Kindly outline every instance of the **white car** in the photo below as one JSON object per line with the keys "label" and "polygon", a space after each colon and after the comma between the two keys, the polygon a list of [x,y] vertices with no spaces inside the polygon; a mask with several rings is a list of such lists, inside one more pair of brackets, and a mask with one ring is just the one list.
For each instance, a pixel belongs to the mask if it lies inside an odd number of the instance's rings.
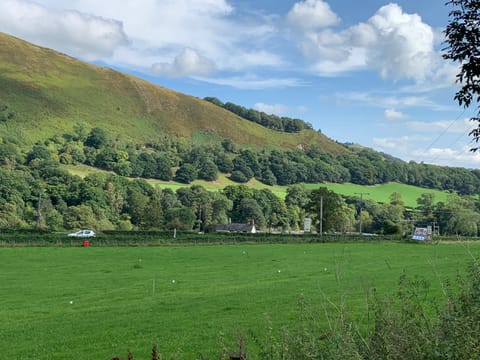
{"label": "white car", "polygon": [[80,230],[80,231],[73,233],[68,234],[69,237],[79,237],[84,238],[95,237],[96,235],[94,231],[92,230]]}

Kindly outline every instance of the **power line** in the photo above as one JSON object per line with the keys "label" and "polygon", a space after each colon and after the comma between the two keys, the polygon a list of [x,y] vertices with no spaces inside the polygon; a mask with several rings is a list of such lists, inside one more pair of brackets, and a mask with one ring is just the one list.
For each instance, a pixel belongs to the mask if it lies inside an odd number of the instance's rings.
{"label": "power line", "polygon": [[464,110],[444,129],[444,131],[437,136],[424,150],[424,153],[428,153],[428,152],[439,139],[446,134],[451,127],[464,115],[467,109],[465,107]]}

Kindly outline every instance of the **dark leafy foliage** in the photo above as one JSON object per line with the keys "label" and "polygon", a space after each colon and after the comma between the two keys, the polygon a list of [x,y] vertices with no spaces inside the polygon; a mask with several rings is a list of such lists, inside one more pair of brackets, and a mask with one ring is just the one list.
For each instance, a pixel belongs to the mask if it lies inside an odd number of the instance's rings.
{"label": "dark leafy foliage", "polygon": [[91,130],[86,140],[85,141],[85,145],[91,147],[98,149],[102,147],[107,145],[107,134],[105,130],[101,128],[96,127]]}
{"label": "dark leafy foliage", "polygon": [[[476,0],[451,0],[446,3],[454,8],[449,12],[450,21],[445,30],[446,40],[446,46],[443,56],[446,60],[451,60],[460,64],[460,71],[457,75],[457,82],[461,84],[460,90],[456,93],[455,98],[458,102],[460,106],[469,107],[474,102],[477,107],[477,115],[470,119],[478,123],[478,125],[470,134],[477,143],[480,139],[480,30],[480,1]],[[476,146],[473,151],[479,150]]]}
{"label": "dark leafy foliage", "polygon": [[197,178],[197,171],[193,164],[185,163],[180,166],[180,167],[176,172],[174,177],[175,181],[183,183],[188,184]]}
{"label": "dark leafy foliage", "polygon": [[252,109],[248,109],[242,106],[229,102],[225,103],[214,97],[207,97],[203,99],[208,101],[233,113],[245,119],[271,129],[290,133],[299,132],[306,129],[312,129],[312,125],[300,119],[295,119],[287,117],[281,117]]}
{"label": "dark leafy foliage", "polygon": [[[310,217],[319,228],[319,197],[316,191],[307,191],[300,199],[294,191],[283,201],[264,190],[245,189],[240,184],[234,192],[229,186],[220,194],[212,194],[194,187],[173,191],[166,189],[155,189],[140,177],[170,181],[173,177],[172,171],[176,168],[175,180],[189,185],[195,179],[215,181],[220,170],[237,183],[246,183],[253,178],[269,185],[275,184],[291,186],[297,183],[350,181],[362,184],[374,184],[390,181],[404,182],[413,185],[452,191],[461,195],[476,194],[480,188],[480,172],[463,169],[404,162],[366,148],[349,145],[350,155],[333,156],[324,152],[319,146],[311,145],[299,150],[267,150],[239,149],[230,141],[195,146],[182,140],[162,135],[156,143],[140,145],[111,141],[98,130],[76,129],[83,134],[54,137],[34,146],[24,153],[16,142],[0,138],[0,163],[4,179],[0,201],[1,226],[18,228],[39,227],[58,230],[81,226],[103,229],[162,229],[178,227],[187,230],[212,228],[213,224],[227,222],[229,218],[239,222],[254,222],[265,230],[301,230],[305,217]],[[433,205],[427,210],[420,199],[419,214],[407,211],[402,203],[390,204],[365,203],[362,224],[365,231],[386,234],[396,234],[411,231],[406,224],[413,219],[426,225],[436,222],[444,234],[454,233],[467,236],[479,234],[480,214],[478,203],[465,197],[451,197],[448,202]],[[357,200],[335,196],[336,201],[325,192],[323,230],[344,232],[358,229],[360,205]],[[117,174],[96,173],[82,178],[70,174],[63,165],[77,164],[83,162]],[[88,135],[103,139],[99,148],[86,145]],[[28,187],[33,191],[24,191],[24,180],[29,178]],[[123,176],[130,176],[137,179],[128,180]]]}

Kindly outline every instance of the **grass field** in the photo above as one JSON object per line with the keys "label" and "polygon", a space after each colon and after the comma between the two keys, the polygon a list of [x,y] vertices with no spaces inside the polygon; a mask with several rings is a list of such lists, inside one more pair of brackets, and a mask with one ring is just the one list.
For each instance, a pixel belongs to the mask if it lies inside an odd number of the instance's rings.
{"label": "grass field", "polygon": [[[480,243],[432,244],[382,243],[338,243],[316,244],[132,247],[125,248],[99,247],[0,248],[0,316],[2,323],[0,330],[0,348],[4,359],[110,359],[115,356],[125,357],[129,348],[137,359],[149,359],[152,343],[158,344],[159,351],[167,358],[172,355],[179,359],[198,359],[200,353],[212,359],[220,352],[219,338],[222,333],[231,346],[238,334],[254,334],[261,338],[270,320],[275,329],[293,323],[298,316],[298,301],[302,295],[313,309],[323,310],[328,304],[345,302],[348,311],[356,320],[365,322],[368,294],[373,286],[381,296],[394,293],[400,275],[404,272],[411,276],[420,275],[432,281],[432,296],[441,297],[441,281],[455,276],[457,270],[463,271],[469,259],[480,251]],[[255,350],[255,345],[250,342],[248,348]]]}
{"label": "grass field", "polygon": [[[364,199],[370,199],[378,202],[387,203],[390,201],[390,195],[395,192],[401,193],[405,206],[415,208],[417,204],[416,200],[424,193],[433,193],[435,202],[446,202],[448,193],[439,190],[427,189],[409,185],[397,183],[389,183],[370,186],[359,185],[348,183],[341,184],[333,183],[319,183],[315,184],[305,184],[306,188],[312,190],[321,187],[325,187],[341,195],[352,196],[359,196],[358,193],[364,192]],[[195,180],[192,184],[197,184],[202,186],[209,191],[218,191],[229,185],[240,185],[232,181],[224,174],[219,174],[218,180],[213,182],[209,182],[201,180]],[[258,189],[269,189],[277,196],[284,199],[286,195],[287,186],[272,186],[266,185],[255,179],[251,179],[246,185]],[[105,171],[85,165],[69,165],[64,167],[72,174],[83,177],[96,172],[105,172]],[[153,186],[158,186],[161,188],[169,188],[175,191],[179,188],[189,186],[171,181],[167,182],[153,179],[146,180]]]}
{"label": "grass field", "polygon": [[[390,182],[390,183],[368,186],[359,185],[350,183],[344,184],[327,183],[325,186],[329,189],[341,195],[354,196],[358,197],[360,192],[364,192],[363,199],[371,199],[378,202],[389,203],[391,194],[395,192],[401,193],[405,206],[414,208],[418,206],[416,200],[424,193],[430,193],[434,194],[434,199],[435,203],[440,202],[446,202],[449,193],[443,191],[431,189],[426,189],[415,186],[404,184]],[[311,187],[311,185],[307,185],[307,189]]]}

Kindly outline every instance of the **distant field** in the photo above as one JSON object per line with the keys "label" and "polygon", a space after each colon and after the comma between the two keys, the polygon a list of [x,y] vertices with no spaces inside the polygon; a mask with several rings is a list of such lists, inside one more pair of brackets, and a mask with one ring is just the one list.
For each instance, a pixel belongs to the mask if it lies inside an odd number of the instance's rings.
{"label": "distant field", "polygon": [[[189,359],[199,358],[200,353],[214,360],[220,351],[219,336],[223,333],[230,347],[238,334],[245,334],[248,342],[252,333],[261,339],[270,320],[275,330],[292,323],[298,318],[298,300],[303,296],[311,308],[322,313],[343,301],[350,316],[366,325],[366,306],[370,289],[374,286],[380,296],[396,292],[399,276],[404,272],[409,276],[420,275],[430,280],[432,285],[431,296],[441,299],[440,281],[453,278],[458,270],[463,271],[472,254],[479,257],[480,243],[435,245],[396,243],[335,243],[319,244],[140,247],[96,247],[93,240],[93,247],[0,248],[0,316],[2,323],[0,334],[1,357],[7,359],[110,359],[114,356],[125,358],[129,348],[137,359],[148,359],[152,344],[156,343],[164,358]],[[254,351],[255,346],[251,340],[248,347]]]}
{"label": "distant field", "polygon": [[[363,199],[371,199],[379,202],[388,203],[390,200],[390,195],[395,192],[400,193],[406,206],[411,207],[416,207],[417,203],[416,200],[424,193],[433,193],[435,197],[435,202],[445,202],[447,199],[448,193],[442,191],[422,188],[405,184],[393,183],[389,183],[371,186],[365,186],[353,184],[341,184],[330,183],[323,185],[331,190],[342,195],[359,196],[359,192],[363,192]],[[320,185],[314,185],[306,184],[307,188],[315,188]]]}
{"label": "distant field", "polygon": [[[424,193],[433,193],[435,196],[435,202],[446,201],[448,193],[442,191],[422,188],[414,186],[396,183],[392,183],[370,186],[366,186],[347,183],[343,184],[329,183],[320,183],[316,184],[305,184],[306,188],[314,190],[320,187],[325,187],[341,195],[359,196],[360,191],[364,193],[364,199],[369,199],[388,204],[390,195],[395,192],[400,193],[407,207],[417,207],[416,200]],[[238,183],[232,181],[224,174],[220,174],[218,180],[214,182],[210,182],[197,180],[192,183],[201,185],[209,191],[218,191],[229,185],[238,185]],[[286,192],[287,186],[268,186],[253,178],[247,185],[259,189],[269,189],[278,196],[282,198],[286,197]],[[83,177],[91,173],[102,171],[98,169],[83,165],[77,165],[64,167],[71,173]],[[167,182],[153,179],[146,180],[153,186],[157,185],[162,188],[169,188],[174,191],[187,185],[171,181]]]}

